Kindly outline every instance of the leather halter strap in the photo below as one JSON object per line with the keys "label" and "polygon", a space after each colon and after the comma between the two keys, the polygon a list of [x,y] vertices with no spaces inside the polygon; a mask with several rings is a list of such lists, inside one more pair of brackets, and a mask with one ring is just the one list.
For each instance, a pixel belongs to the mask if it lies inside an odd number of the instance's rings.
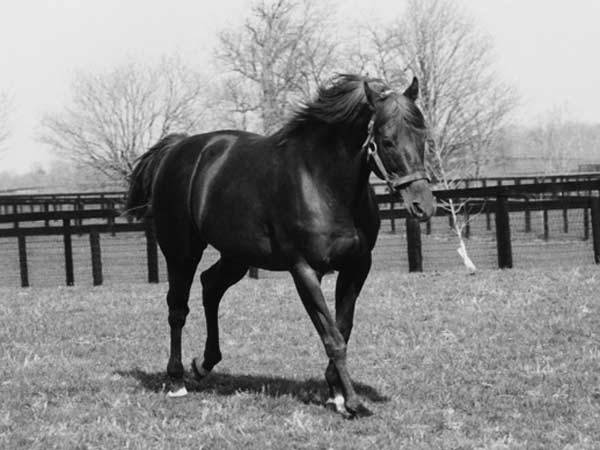
{"label": "leather halter strap", "polygon": [[379,155],[377,143],[375,142],[374,129],[374,114],[369,122],[368,129],[368,134],[366,139],[362,145],[362,150],[366,152],[367,163],[379,178],[383,179],[387,184],[392,193],[397,188],[422,179],[427,180],[429,183],[431,180],[424,171],[416,171],[396,179],[393,182]]}

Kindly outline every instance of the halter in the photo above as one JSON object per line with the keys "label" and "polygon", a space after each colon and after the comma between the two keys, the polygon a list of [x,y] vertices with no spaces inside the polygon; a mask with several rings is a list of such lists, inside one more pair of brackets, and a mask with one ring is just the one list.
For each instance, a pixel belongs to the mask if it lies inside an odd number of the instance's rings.
{"label": "halter", "polygon": [[[375,141],[374,130],[374,126],[375,116],[373,115],[370,120],[368,126],[368,134],[366,139],[362,145],[361,149],[366,152],[367,163],[376,174],[378,176],[386,182],[391,192],[394,192],[395,188],[409,184],[415,181],[424,179],[430,182],[430,178],[422,171],[416,171],[399,178],[393,183],[378,153],[378,147]],[[371,163],[374,163],[375,167],[371,167]]]}

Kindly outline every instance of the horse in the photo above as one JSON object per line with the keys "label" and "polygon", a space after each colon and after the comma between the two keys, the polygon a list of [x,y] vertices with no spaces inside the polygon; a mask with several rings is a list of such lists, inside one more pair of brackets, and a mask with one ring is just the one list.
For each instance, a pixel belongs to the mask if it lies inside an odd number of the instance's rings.
{"label": "horse", "polygon": [[[329,361],[324,375],[330,392],[325,406],[346,417],[371,414],[354,391],[346,362],[346,351],[353,324],[355,303],[369,272],[380,223],[374,192],[369,180],[371,171],[384,180],[392,191],[401,195],[409,214],[422,222],[434,214],[435,205],[424,163],[424,154],[427,135],[423,116],[416,103],[419,87],[416,77],[402,94],[392,90],[383,80],[342,73],[320,87],[314,99],[297,107],[289,121],[269,137],[238,130],[223,130],[194,135],[172,134],[163,138],[139,158],[131,174],[126,209],[135,218],[153,220],[157,240],[166,260],[168,275],[168,322],[170,326],[170,355],[167,366],[172,396],[185,395],[184,370],[181,360],[181,333],[186,321],[190,288],[203,251],[210,243],[220,254],[220,259],[200,275],[206,326],[206,338],[203,360],[192,359],[192,372],[199,381],[222,359],[219,343],[218,311],[220,300],[228,288],[242,279],[250,267],[290,272],[301,300],[322,341]],[[337,272],[335,295],[335,320],[329,310],[320,286],[323,274]]]}

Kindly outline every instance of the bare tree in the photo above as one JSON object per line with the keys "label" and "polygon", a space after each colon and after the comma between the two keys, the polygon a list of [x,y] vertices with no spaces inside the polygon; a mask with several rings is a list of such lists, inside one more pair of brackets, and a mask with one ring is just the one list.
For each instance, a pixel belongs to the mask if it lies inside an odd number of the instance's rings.
{"label": "bare tree", "polygon": [[[480,31],[469,17],[452,0],[409,0],[405,14],[395,23],[379,31],[372,31],[372,52],[375,69],[392,85],[406,83],[405,73],[409,71],[418,77],[421,86],[420,103],[430,132],[428,161],[433,177],[447,189],[453,188],[458,178],[476,175],[494,156],[489,150],[506,125],[509,114],[516,104],[516,94],[511,87],[499,81],[493,69],[492,46],[489,37]],[[459,252],[470,269],[475,269],[466,255],[462,231],[464,226],[458,213],[462,206],[450,202],[441,206],[448,208],[454,219],[454,230],[461,244]]]}
{"label": "bare tree", "polygon": [[156,65],[150,66],[135,62],[124,65],[102,74],[79,73],[73,81],[71,104],[59,113],[48,114],[43,118],[41,141],[49,144],[60,154],[78,163],[86,164],[117,180],[127,180],[135,159],[152,144],[172,131],[184,132],[196,129],[202,119],[205,85],[197,74],[183,64],[179,58],[165,58]]}
{"label": "bare tree", "polygon": [[218,114],[218,121],[222,126],[237,129],[257,131],[263,131],[262,122],[260,118],[261,102],[255,85],[250,79],[244,79],[238,75],[231,75],[231,74],[218,81],[215,97],[216,103],[215,113]]}
{"label": "bare tree", "polygon": [[[517,103],[517,98],[513,88],[499,80],[493,69],[493,48],[489,37],[477,28],[474,22],[452,0],[409,0],[405,14],[400,20],[383,31],[373,33],[374,48],[379,61],[380,72],[393,84],[406,82],[405,72],[409,71],[419,78],[421,90],[420,102],[431,133],[430,150],[438,154],[431,161],[435,175],[440,175],[440,162],[448,176],[467,176],[478,172],[491,156],[487,152],[491,144],[506,124],[510,113]],[[392,61],[393,66],[386,65],[386,61]]]}
{"label": "bare tree", "polygon": [[217,56],[230,72],[225,83],[225,101],[231,111],[237,114],[243,126],[265,133],[271,133],[279,127],[291,102],[307,98],[311,92],[324,78],[329,77],[333,66],[336,46],[329,38],[326,12],[310,0],[286,0],[266,1],[256,1],[251,8],[252,15],[244,24],[242,31],[225,31],[220,34],[220,45]]}

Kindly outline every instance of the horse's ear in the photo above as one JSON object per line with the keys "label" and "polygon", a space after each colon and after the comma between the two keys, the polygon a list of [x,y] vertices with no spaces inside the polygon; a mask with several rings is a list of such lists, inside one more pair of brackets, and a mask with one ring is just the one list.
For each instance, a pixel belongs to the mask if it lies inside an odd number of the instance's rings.
{"label": "horse's ear", "polygon": [[417,77],[414,76],[412,82],[408,88],[404,91],[403,95],[405,96],[414,102],[418,97],[419,89],[419,85]]}
{"label": "horse's ear", "polygon": [[364,90],[367,100],[368,103],[372,109],[375,109],[375,104],[379,97],[378,96],[376,92],[369,87],[367,81],[363,81],[363,84]]}

